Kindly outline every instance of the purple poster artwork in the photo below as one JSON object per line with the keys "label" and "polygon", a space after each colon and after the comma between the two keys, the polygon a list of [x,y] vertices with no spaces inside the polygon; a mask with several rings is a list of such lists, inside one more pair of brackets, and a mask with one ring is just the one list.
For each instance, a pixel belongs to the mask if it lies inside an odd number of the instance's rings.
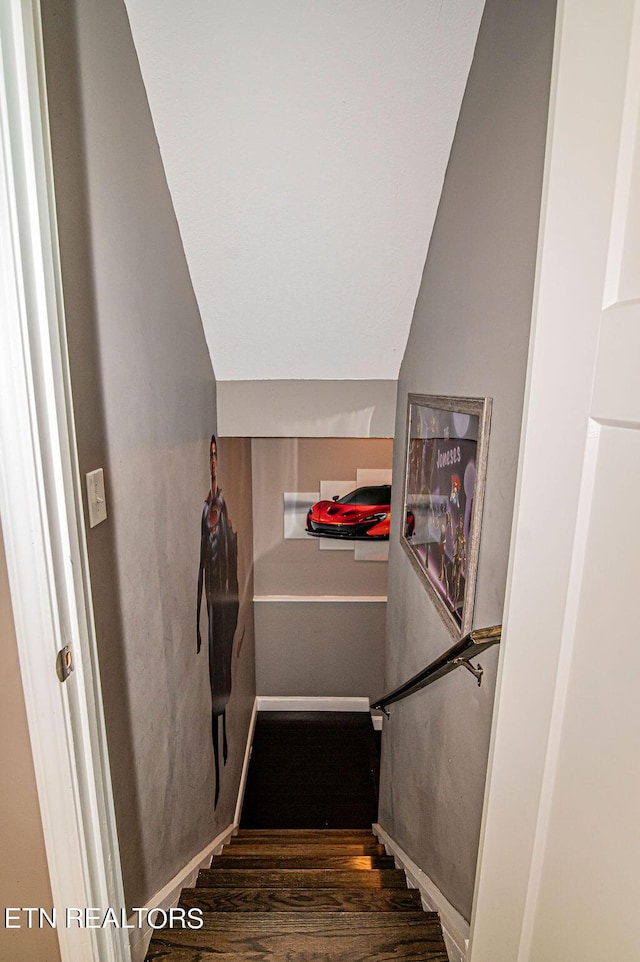
{"label": "purple poster artwork", "polygon": [[426,582],[432,596],[452,631],[459,634],[469,630],[475,578],[479,517],[475,509],[479,491],[481,424],[489,421],[482,402],[478,400],[469,410],[456,410],[411,402],[410,407],[405,486],[405,524],[403,540],[413,563]]}
{"label": "purple poster artwork", "polygon": [[409,539],[433,587],[437,590],[456,621],[461,625],[461,613],[464,596],[467,553],[474,485],[477,442],[472,440],[433,438],[431,439],[411,439],[410,460],[413,476],[408,478],[407,507],[414,516],[413,535]]}

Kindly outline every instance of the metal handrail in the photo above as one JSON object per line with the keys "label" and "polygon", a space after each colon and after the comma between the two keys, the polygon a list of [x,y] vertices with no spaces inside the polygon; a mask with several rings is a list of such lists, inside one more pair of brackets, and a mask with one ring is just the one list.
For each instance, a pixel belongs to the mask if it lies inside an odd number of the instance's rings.
{"label": "metal handrail", "polygon": [[387,706],[414,693],[459,667],[463,667],[470,671],[476,678],[479,687],[482,681],[483,669],[479,664],[476,668],[470,664],[470,659],[475,657],[490,647],[500,642],[502,625],[473,630],[419,673],[400,686],[371,704],[371,708],[381,710],[388,716]]}

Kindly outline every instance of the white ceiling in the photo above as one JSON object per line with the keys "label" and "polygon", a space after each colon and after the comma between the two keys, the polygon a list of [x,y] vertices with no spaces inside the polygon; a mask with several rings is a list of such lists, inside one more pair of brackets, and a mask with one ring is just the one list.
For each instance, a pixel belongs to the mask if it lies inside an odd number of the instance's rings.
{"label": "white ceiling", "polygon": [[216,376],[220,379],[392,379],[398,377],[484,0],[126,0],[136,47]]}

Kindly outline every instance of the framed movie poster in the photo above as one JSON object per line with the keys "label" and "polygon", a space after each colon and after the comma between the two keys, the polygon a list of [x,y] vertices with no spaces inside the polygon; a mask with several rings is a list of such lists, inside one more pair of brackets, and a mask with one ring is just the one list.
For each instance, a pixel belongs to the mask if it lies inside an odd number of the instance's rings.
{"label": "framed movie poster", "polygon": [[472,622],[492,399],[426,396],[410,394],[408,398],[407,439],[404,490],[404,528],[401,532],[401,542],[413,565],[423,581],[439,613],[455,638],[460,639],[472,629]]}

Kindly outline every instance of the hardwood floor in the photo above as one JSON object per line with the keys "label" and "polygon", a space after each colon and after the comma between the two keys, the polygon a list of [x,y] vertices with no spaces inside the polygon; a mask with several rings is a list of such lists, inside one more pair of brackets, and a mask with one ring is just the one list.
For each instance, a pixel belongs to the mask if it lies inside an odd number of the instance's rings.
{"label": "hardwood floor", "polygon": [[182,890],[179,909],[201,911],[203,924],[200,929],[172,928],[155,931],[146,962],[393,962],[448,962],[437,914],[422,911],[418,891],[408,889],[405,877],[372,834],[370,825],[376,820],[379,755],[369,714],[321,713],[266,713],[258,717],[239,833],[206,870],[200,870],[195,887]]}
{"label": "hardwood floor", "polygon": [[[183,890],[179,907],[203,911],[203,926],[199,929],[168,929],[155,932],[147,957],[148,962],[345,962],[448,962],[437,914],[422,912],[418,893],[407,889],[405,877],[385,856],[354,854],[354,850],[378,849],[373,835],[362,832],[241,831],[220,856],[214,857],[211,869],[200,871],[195,888]],[[278,869],[261,865],[271,859],[278,863]],[[341,846],[346,854],[336,855]],[[381,860],[385,868],[374,867]],[[306,855],[297,854],[304,847]]]}
{"label": "hardwood floor", "polygon": [[269,712],[258,714],[241,823],[242,828],[272,829],[301,828],[369,828],[376,819],[379,772],[379,753],[369,713],[313,712]]}

